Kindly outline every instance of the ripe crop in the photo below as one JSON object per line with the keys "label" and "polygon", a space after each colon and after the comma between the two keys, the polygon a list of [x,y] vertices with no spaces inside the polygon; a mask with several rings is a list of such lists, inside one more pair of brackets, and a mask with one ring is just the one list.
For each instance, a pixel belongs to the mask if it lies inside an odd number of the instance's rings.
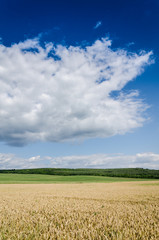
{"label": "ripe crop", "polygon": [[159,239],[159,188],[158,181],[149,182],[100,183],[74,184],[11,184],[0,185],[0,240],[4,240],[8,239],[15,240],[19,239],[22,240],[49,240],[71,240],[75,239],[104,240],[155,240]]}

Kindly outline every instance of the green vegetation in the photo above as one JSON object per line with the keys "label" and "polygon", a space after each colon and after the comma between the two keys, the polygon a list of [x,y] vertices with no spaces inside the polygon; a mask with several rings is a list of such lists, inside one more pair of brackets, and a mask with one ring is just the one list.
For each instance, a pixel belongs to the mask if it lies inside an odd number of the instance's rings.
{"label": "green vegetation", "polygon": [[154,170],[139,168],[134,168],[106,169],[71,169],[53,168],[41,168],[37,169],[20,169],[4,170],[0,170],[0,174],[3,173],[22,174],[36,174],[49,175],[68,176],[82,176],[80,175],[87,176],[100,176],[115,177],[132,178],[136,178],[155,179],[159,179],[159,170]]}
{"label": "green vegetation", "polygon": [[6,184],[13,183],[11,184],[30,183],[87,183],[91,182],[102,183],[117,182],[136,181],[142,181],[145,179],[126,178],[109,177],[97,176],[73,176],[57,176],[37,174],[11,174],[7,173],[9,174],[0,174],[0,184]]}

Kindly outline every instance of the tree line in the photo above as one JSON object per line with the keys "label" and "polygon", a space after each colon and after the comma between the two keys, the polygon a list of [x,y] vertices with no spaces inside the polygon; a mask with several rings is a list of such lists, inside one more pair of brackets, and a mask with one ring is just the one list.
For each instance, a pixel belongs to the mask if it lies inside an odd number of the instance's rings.
{"label": "tree line", "polygon": [[21,174],[37,174],[52,175],[69,176],[78,175],[97,176],[102,176],[117,177],[136,178],[142,178],[155,179],[159,179],[159,170],[154,170],[139,168],[127,168],[107,169],[94,169],[80,168],[76,169],[62,168],[39,168],[35,169],[18,169],[0,170],[0,173],[4,173]]}

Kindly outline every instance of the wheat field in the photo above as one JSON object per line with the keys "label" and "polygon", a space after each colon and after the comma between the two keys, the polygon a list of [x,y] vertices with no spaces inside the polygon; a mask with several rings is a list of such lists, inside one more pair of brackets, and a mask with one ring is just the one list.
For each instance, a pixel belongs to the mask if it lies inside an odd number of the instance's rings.
{"label": "wheat field", "polygon": [[94,239],[98,240],[102,239],[135,240],[148,240],[159,239],[159,181],[150,182],[130,182],[108,183],[65,184],[6,184],[0,184],[0,240],[8,239],[13,240],[21,239],[28,240],[44,240],[51,239],[55,240],[74,239]]}

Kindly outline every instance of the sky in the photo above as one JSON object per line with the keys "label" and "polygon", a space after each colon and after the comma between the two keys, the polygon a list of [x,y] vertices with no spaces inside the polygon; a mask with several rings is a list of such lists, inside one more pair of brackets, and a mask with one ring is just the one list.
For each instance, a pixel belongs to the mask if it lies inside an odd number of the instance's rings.
{"label": "sky", "polygon": [[159,0],[119,0],[108,1],[104,0],[93,1],[89,0],[60,0],[56,1],[48,0],[42,1],[38,0],[0,0],[0,165],[0,169],[21,168],[54,167],[77,168],[109,168],[138,167],[154,169],[159,169],[159,86],[159,34],[158,30],[159,24]]}

